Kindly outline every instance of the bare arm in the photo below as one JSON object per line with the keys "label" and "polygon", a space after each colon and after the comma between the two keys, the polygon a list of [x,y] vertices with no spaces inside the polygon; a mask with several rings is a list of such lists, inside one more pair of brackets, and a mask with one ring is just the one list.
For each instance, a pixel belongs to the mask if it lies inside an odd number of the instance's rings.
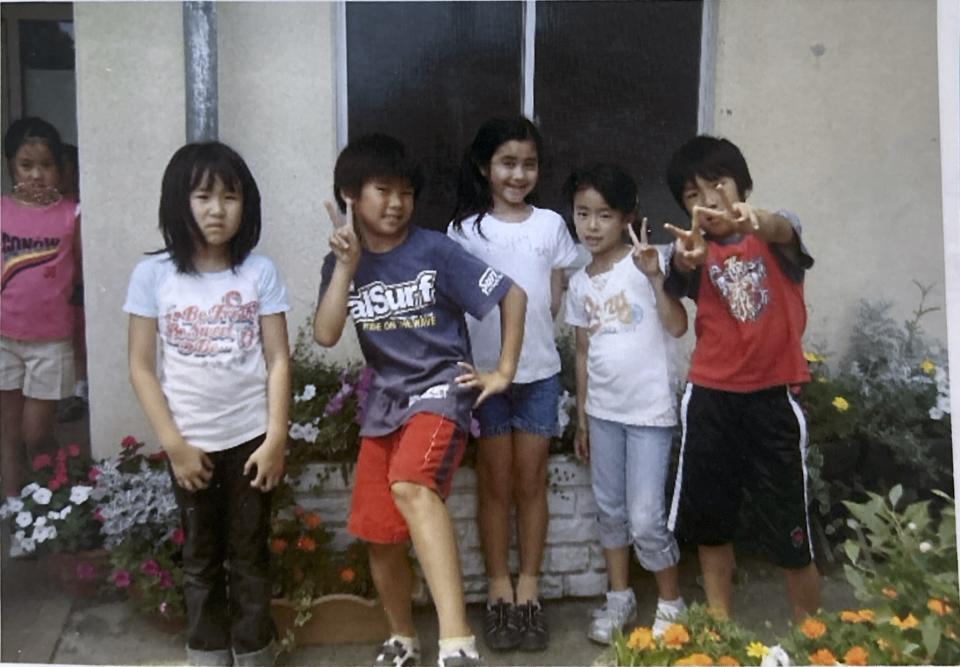
{"label": "bare arm", "polygon": [[657,312],[663,326],[674,337],[682,336],[685,332],[687,327],[687,314],[681,303],[676,299],[668,295],[664,290],[664,284],[665,278],[660,266],[660,253],[655,247],[648,244],[647,219],[643,217],[639,239],[634,232],[632,226],[628,228],[633,246],[633,257],[635,265],[647,278],[654,290]]}
{"label": "bare arm", "polygon": [[550,277],[551,303],[551,316],[555,319],[560,311],[563,294],[565,288],[564,281],[564,269],[552,269]]}
{"label": "bare arm", "polygon": [[129,323],[128,344],[128,359],[130,380],[136,394],[163,448],[168,454],[178,484],[189,491],[205,488],[211,476],[212,464],[206,454],[185,441],[175,423],[164,396],[156,372],[156,349],[157,319],[131,315]]}
{"label": "bare arm", "polygon": [[331,250],[335,253],[336,261],[331,279],[323,296],[318,304],[313,323],[314,337],[317,343],[325,347],[333,346],[340,340],[347,317],[347,308],[350,284],[359,262],[361,251],[360,243],[354,229],[352,207],[352,201],[347,200],[347,221],[343,220],[329,201],[324,203],[335,230],[329,241]]}
{"label": "bare arm", "polygon": [[575,452],[578,459],[583,462],[588,462],[590,457],[588,419],[585,409],[587,391],[588,373],[587,365],[589,348],[589,334],[587,329],[583,327],[575,327],[575,368],[576,390],[577,430],[575,441]]}
{"label": "bare arm", "polygon": [[256,476],[251,482],[251,486],[266,491],[276,488],[283,476],[288,432],[291,373],[290,355],[285,314],[279,313],[260,317],[260,323],[264,354],[267,368],[268,425],[265,440],[249,457],[244,468],[244,474],[249,475],[251,468],[256,467]]}

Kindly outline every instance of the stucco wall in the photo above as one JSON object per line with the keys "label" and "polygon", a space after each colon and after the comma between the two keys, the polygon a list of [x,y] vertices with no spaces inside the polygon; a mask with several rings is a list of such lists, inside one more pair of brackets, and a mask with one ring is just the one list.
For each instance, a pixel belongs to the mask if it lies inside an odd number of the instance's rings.
{"label": "stucco wall", "polygon": [[817,262],[808,276],[806,296],[810,314],[807,340],[826,342],[830,350],[841,353],[854,320],[859,298],[886,298],[894,303],[893,314],[899,321],[910,317],[920,295],[912,280],[934,285],[929,304],[942,309],[924,319],[925,329],[946,344],[945,303],[939,145],[936,2],[895,0],[768,0],[764,2],[721,0],[719,8],[714,129],[742,147],[756,184],[750,201],[761,207],[784,207],[796,211],[804,224],[804,237]]}

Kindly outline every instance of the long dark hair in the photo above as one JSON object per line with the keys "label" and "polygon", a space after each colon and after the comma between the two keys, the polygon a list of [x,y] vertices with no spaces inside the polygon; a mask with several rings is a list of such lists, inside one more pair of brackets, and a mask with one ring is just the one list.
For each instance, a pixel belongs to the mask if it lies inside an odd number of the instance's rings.
{"label": "long dark hair", "polygon": [[199,187],[209,187],[218,177],[225,188],[242,196],[242,214],[239,231],[229,242],[229,265],[233,270],[243,262],[258,243],[261,229],[261,198],[255,179],[241,156],[228,146],[219,142],[189,143],[175,152],[164,171],[159,209],[159,226],[166,246],[158,252],[169,252],[179,273],[197,274],[194,259],[196,248],[205,244],[205,240],[190,208],[190,194]]}
{"label": "long dark hair", "polygon": [[[463,220],[473,215],[477,216],[473,226],[482,237],[481,220],[493,204],[488,178],[483,174],[482,169],[488,169],[493,155],[501,145],[512,140],[521,141],[534,141],[538,158],[542,162],[543,155],[542,140],[539,132],[533,123],[523,116],[508,118],[493,118],[485,122],[479,129],[473,141],[467,149],[462,159],[457,191],[457,202],[451,217],[456,230],[461,230]],[[532,197],[532,192],[527,199]]]}

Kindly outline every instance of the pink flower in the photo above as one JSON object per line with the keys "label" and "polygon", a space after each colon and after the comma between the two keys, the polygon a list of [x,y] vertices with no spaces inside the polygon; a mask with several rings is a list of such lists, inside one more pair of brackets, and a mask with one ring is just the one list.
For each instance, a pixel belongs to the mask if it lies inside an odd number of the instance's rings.
{"label": "pink flower", "polygon": [[161,570],[159,574],[159,585],[161,589],[168,589],[172,587],[173,583],[172,579],[172,575],[169,571],[165,570]]}
{"label": "pink flower", "polygon": [[98,506],[95,510],[93,514],[93,518],[101,523],[106,521],[106,517],[102,514],[101,510]]}
{"label": "pink flower", "polygon": [[91,579],[95,576],[96,572],[94,565],[88,562],[80,562],[76,568],[76,573],[77,579],[82,581]]}
{"label": "pink flower", "polygon": [[132,448],[138,444],[137,440],[133,435],[128,435],[123,438],[121,442],[121,446],[126,449]]}
{"label": "pink flower", "polygon": [[101,471],[98,467],[94,466],[89,471],[87,477],[88,481],[95,482],[100,475]]}
{"label": "pink flower", "polygon": [[81,451],[80,445],[76,443],[72,443],[67,446],[67,452],[69,457],[76,457],[80,455]]}
{"label": "pink flower", "polygon": [[56,455],[58,466],[65,464],[65,463],[67,457],[67,453],[65,449],[61,447],[57,450]]}
{"label": "pink flower", "polygon": [[167,614],[168,610],[168,603],[165,601],[160,604],[158,609],[160,614],[165,616]]}
{"label": "pink flower", "polygon": [[48,487],[50,491],[55,491],[59,489],[62,485],[59,478],[54,478],[49,482]]}
{"label": "pink flower", "polygon": [[148,576],[159,576],[162,570],[156,560],[151,559],[144,562],[141,567],[141,572]]}
{"label": "pink flower", "polygon": [[182,528],[176,528],[172,533],[170,538],[174,545],[180,546],[184,544],[185,540],[185,534]]}
{"label": "pink flower", "polygon": [[34,458],[32,463],[32,467],[34,471],[38,471],[46,467],[50,466],[52,462],[52,457],[48,454],[44,453],[38,455]]}
{"label": "pink flower", "polygon": [[113,576],[113,582],[116,587],[123,589],[129,587],[131,583],[131,577],[129,571],[125,570],[117,570]]}
{"label": "pink flower", "polygon": [[164,449],[159,451],[151,454],[147,457],[149,461],[154,462],[160,462],[165,461],[168,457],[167,453]]}

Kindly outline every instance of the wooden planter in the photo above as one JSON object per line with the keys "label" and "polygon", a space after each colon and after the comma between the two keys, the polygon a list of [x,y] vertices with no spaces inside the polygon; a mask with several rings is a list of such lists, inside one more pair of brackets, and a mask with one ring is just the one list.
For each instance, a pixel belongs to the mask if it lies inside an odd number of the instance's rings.
{"label": "wooden planter", "polygon": [[109,552],[105,549],[93,549],[77,552],[60,552],[47,554],[45,558],[45,565],[49,577],[59,588],[74,597],[92,597],[96,595],[108,576],[110,569]]}
{"label": "wooden planter", "polygon": [[323,596],[314,600],[311,617],[303,626],[295,627],[294,622],[298,612],[287,599],[273,599],[272,604],[272,614],[280,637],[283,637],[288,629],[292,630],[298,645],[334,644],[381,641],[390,636],[385,613],[379,600],[372,600],[349,594],[332,594]]}

